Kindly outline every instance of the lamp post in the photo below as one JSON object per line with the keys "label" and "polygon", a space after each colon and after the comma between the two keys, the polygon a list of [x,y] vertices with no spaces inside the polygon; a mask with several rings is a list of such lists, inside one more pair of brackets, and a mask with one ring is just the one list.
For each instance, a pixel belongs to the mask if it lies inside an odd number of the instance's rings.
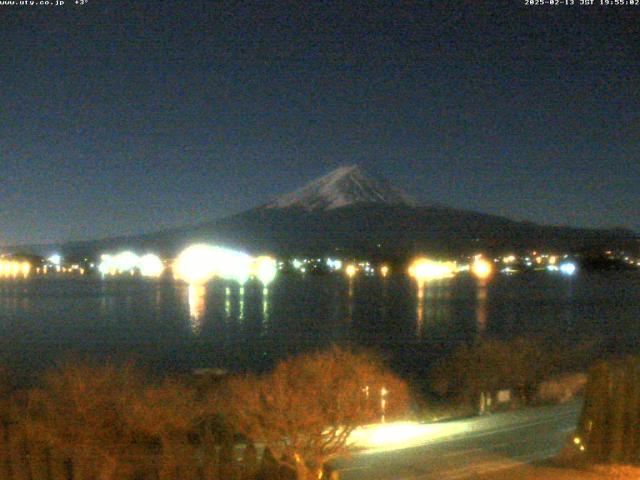
{"label": "lamp post", "polygon": [[385,387],[381,387],[381,413],[382,411],[381,419],[381,423],[385,423],[386,403],[386,398],[388,391]]}

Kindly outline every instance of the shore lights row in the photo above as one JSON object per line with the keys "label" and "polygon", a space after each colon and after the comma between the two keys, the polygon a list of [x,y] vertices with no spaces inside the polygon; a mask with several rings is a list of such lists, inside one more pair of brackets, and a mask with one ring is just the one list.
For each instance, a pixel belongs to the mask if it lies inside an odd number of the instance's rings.
{"label": "shore lights row", "polygon": [[277,264],[274,258],[267,256],[253,257],[245,253],[221,247],[203,244],[197,244],[187,248],[177,257],[173,268],[175,277],[190,284],[203,284],[214,278],[237,281],[241,286],[250,278],[256,278],[266,287],[274,280],[277,273]]}
{"label": "shore lights row", "polygon": [[[243,252],[208,244],[196,244],[188,247],[181,252],[171,266],[175,278],[194,285],[204,284],[214,278],[235,281],[242,285],[252,278],[256,278],[266,287],[274,280],[278,271],[278,265],[275,259],[269,256],[260,256],[254,257]],[[475,255],[469,264],[461,265],[451,261],[440,261],[424,257],[415,258],[408,268],[408,274],[421,285],[429,281],[450,278],[463,271],[467,271],[480,280],[485,280],[492,276],[495,270],[493,263],[480,255]],[[98,270],[104,275],[131,274],[137,273],[146,277],[158,277],[162,275],[166,266],[159,257],[153,254],[140,256],[130,251],[124,251],[114,255],[102,255]],[[366,273],[374,270],[369,264],[352,264],[344,266],[344,273],[351,279],[358,274],[361,266]],[[564,262],[552,268],[566,275],[573,275],[577,268],[573,262]],[[387,277],[391,271],[388,265],[381,265],[380,270],[381,277]],[[18,269],[13,264],[6,272],[16,275]]]}
{"label": "shore lights row", "polygon": [[[204,244],[195,244],[182,251],[172,265],[173,274],[175,278],[196,285],[203,284],[214,278],[236,281],[241,284],[245,283],[251,278],[257,278],[265,287],[273,281],[277,273],[277,264],[274,258],[267,256],[253,257],[245,253],[217,246]],[[98,268],[101,274],[106,275],[133,274],[138,273],[145,277],[158,277],[162,275],[165,269],[165,265],[157,255],[151,254],[140,256],[130,251],[124,251],[114,255],[106,254],[101,256],[101,261]]]}
{"label": "shore lights row", "polygon": [[32,268],[30,263],[25,261],[18,261],[14,260],[0,259],[0,278],[9,278],[24,277],[26,278],[29,274]]}

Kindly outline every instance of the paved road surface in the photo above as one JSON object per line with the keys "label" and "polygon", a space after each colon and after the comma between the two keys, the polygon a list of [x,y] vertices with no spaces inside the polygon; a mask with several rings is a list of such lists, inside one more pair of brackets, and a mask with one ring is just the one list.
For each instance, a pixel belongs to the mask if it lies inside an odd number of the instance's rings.
{"label": "paved road surface", "polygon": [[376,434],[366,450],[347,459],[337,462],[341,480],[431,480],[454,480],[472,478],[477,474],[492,472],[551,457],[557,453],[567,437],[575,428],[580,409],[580,403],[574,402],[563,406],[544,407],[437,424],[437,429],[432,425],[414,425],[418,434],[406,436],[410,429],[406,424],[398,430],[405,438],[394,442],[394,427],[390,424]]}

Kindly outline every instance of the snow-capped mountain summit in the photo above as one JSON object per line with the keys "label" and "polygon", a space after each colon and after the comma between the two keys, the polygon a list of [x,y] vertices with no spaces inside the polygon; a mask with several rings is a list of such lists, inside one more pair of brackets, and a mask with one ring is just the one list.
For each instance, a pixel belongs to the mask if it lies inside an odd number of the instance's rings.
{"label": "snow-capped mountain summit", "polygon": [[291,193],[276,198],[273,202],[223,218],[191,226],[141,235],[46,246],[21,247],[20,251],[33,251],[43,256],[54,249],[69,257],[96,256],[105,251],[131,250],[155,251],[167,257],[175,257],[186,245],[203,242],[227,245],[257,253],[268,251],[281,256],[334,254],[339,251],[342,256],[403,259],[419,252],[453,253],[466,254],[482,251],[506,251],[536,249],[559,251],[601,251],[605,249],[630,250],[637,248],[640,237],[631,231],[581,229],[572,227],[541,225],[470,211],[452,209],[441,205],[417,205],[408,197],[385,182],[370,177],[356,166],[339,168]]}
{"label": "snow-capped mountain summit", "polygon": [[359,203],[397,204],[415,205],[414,201],[402,192],[389,185],[386,181],[376,179],[366,174],[357,165],[341,167],[311,182],[292,192],[278,197],[273,201],[266,205],[267,208],[303,208],[308,211],[329,210]]}

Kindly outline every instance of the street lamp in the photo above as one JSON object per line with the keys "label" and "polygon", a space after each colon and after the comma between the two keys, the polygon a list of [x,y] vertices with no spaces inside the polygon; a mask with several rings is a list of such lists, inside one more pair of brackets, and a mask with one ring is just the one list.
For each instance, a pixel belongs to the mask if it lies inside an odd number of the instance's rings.
{"label": "street lamp", "polygon": [[385,423],[386,403],[386,396],[388,392],[388,391],[385,387],[381,387],[381,410],[382,414],[381,419],[381,423]]}

